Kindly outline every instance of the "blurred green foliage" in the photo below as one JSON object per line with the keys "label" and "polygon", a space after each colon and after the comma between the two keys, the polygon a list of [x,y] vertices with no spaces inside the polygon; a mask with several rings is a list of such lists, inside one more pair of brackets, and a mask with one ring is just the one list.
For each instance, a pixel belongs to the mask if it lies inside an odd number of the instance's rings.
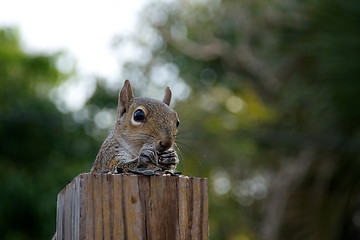
{"label": "blurred green foliage", "polygon": [[[178,169],[188,176],[209,177],[210,239],[360,239],[360,114],[359,107],[360,73],[360,2],[353,0],[345,1],[333,0],[300,1],[226,0],[153,1],[141,12],[142,20],[132,36],[119,36],[116,48],[129,41],[141,51],[140,58],[128,62],[124,68],[136,88],[136,95],[146,96],[149,88],[162,89],[164,81],[183,91],[174,105],[182,120],[177,142],[181,160]],[[117,89],[110,90],[102,80],[97,80],[97,89],[81,111],[70,113],[61,113],[49,99],[49,93],[66,80],[69,76],[57,70],[57,62],[62,53],[47,55],[26,54],[20,49],[17,31],[10,29],[0,30],[0,179],[2,194],[0,200],[0,239],[49,239],[55,229],[56,195],[78,173],[88,171],[100,145],[107,132],[96,119],[115,114]]]}
{"label": "blurred green foliage", "polygon": [[59,112],[48,96],[50,89],[56,86],[65,80],[67,76],[59,72],[55,66],[59,54],[51,55],[26,54],[20,49],[18,32],[13,29],[2,29],[0,33],[0,131],[1,138],[0,151],[0,184],[1,188],[0,209],[0,239],[50,239],[55,230],[56,212],[56,195],[73,177],[89,168],[94,157],[99,143],[95,141],[86,134],[82,125],[76,123],[70,115]]}

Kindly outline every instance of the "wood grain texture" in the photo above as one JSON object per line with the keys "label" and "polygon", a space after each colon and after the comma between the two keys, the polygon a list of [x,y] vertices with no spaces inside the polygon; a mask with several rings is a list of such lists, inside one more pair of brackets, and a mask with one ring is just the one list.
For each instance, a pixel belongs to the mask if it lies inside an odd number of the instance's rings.
{"label": "wood grain texture", "polygon": [[57,209],[57,239],[122,239],[126,240],[141,239],[152,240],[167,239],[171,240],[184,239],[208,239],[208,204],[207,179],[178,176],[149,176],[127,175],[97,174],[85,173],[79,175],[58,194]]}

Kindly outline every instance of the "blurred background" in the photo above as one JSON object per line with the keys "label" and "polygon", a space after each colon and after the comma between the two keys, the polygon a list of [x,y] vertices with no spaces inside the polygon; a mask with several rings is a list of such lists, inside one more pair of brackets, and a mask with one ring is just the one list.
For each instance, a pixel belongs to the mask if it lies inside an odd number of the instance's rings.
{"label": "blurred background", "polygon": [[165,86],[169,85],[174,92],[173,108],[179,113],[181,121],[178,141],[180,160],[178,170],[189,176],[208,177],[209,183],[210,239],[248,240],[303,239],[360,239],[360,80],[360,1],[322,0],[305,1],[253,0],[138,0],[129,5],[121,1],[15,1],[2,1],[0,8],[0,206],[0,239],[50,239],[55,230],[57,193],[78,174],[89,171],[101,144],[115,120],[117,94],[125,79],[131,79],[136,95],[162,99]]}

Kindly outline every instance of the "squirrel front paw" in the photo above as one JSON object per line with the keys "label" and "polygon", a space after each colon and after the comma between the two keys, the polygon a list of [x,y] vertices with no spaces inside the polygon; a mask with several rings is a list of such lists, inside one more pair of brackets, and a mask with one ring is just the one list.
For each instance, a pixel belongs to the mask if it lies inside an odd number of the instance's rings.
{"label": "squirrel front paw", "polygon": [[138,164],[137,168],[146,168],[148,164],[152,164],[153,165],[158,166],[158,155],[155,147],[151,145],[145,145],[141,150],[138,160]]}
{"label": "squirrel front paw", "polygon": [[158,153],[159,157],[159,165],[162,169],[163,170],[174,170],[179,161],[178,156],[175,150],[173,149],[169,149],[169,150],[161,152]]}

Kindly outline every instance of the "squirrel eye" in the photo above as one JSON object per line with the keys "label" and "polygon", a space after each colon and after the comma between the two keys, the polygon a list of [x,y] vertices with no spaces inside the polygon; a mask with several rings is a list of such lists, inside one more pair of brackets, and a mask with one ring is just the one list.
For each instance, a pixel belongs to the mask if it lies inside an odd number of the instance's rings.
{"label": "squirrel eye", "polygon": [[137,109],[139,110],[136,110],[134,114],[133,119],[135,122],[145,122],[145,114],[141,109]]}
{"label": "squirrel eye", "polygon": [[179,119],[177,119],[176,126],[177,129],[180,123]]}

